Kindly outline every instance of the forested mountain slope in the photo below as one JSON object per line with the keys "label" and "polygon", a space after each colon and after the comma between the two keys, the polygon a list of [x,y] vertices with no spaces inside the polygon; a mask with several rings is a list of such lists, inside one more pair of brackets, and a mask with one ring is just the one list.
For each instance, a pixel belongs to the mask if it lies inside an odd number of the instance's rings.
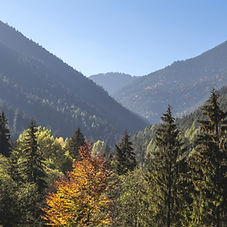
{"label": "forested mountain slope", "polygon": [[[134,147],[137,158],[140,161],[144,161],[147,154],[151,152],[151,151],[155,149],[155,134],[160,125],[159,123],[158,123],[146,128],[142,131],[139,131],[133,135],[132,136],[133,147]],[[202,112],[201,107],[200,107],[193,112],[181,118],[177,118],[176,120],[176,124],[181,133],[182,137],[185,138],[186,141],[185,141],[188,146],[193,143],[197,135],[198,131],[199,125],[198,121],[203,119],[203,115]],[[225,86],[218,90],[217,93],[219,95],[219,99],[220,107],[222,111],[227,112],[227,86]],[[204,106],[205,102],[201,104]]]}
{"label": "forested mountain slope", "polygon": [[216,88],[217,89],[224,85],[227,85],[227,41],[218,46],[196,57],[183,61],[178,61],[163,69],[150,74],[146,76],[139,77],[127,86],[122,88],[121,90],[114,94],[115,99],[131,110],[147,118],[152,123],[158,122],[162,113],[165,112],[165,108],[169,104],[173,107],[174,113],[178,116],[191,112],[202,104],[207,99],[212,88]]}
{"label": "forested mountain slope", "polygon": [[92,81],[37,44],[25,37],[14,29],[5,24],[0,22],[0,98],[5,106],[10,106],[12,109],[20,111],[28,118],[32,117],[38,121],[38,124],[49,127],[57,134],[65,136],[71,136],[75,129],[79,126],[88,139],[101,139],[109,141],[114,141],[116,135],[122,132],[126,129],[133,131],[141,129],[147,125],[146,121],[124,108],[108,95],[106,91],[97,85]]}
{"label": "forested mountain slope", "polygon": [[137,78],[136,76],[132,76],[128,74],[122,73],[113,72],[110,72],[106,73],[101,73],[88,77],[91,79],[97,84],[104,88],[110,95],[112,95],[122,88],[128,85]]}

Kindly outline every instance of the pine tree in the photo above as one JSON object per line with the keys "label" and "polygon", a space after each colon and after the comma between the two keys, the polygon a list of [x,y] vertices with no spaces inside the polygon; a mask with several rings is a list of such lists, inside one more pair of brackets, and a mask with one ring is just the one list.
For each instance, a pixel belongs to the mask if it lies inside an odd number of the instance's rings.
{"label": "pine tree", "polygon": [[150,177],[153,193],[153,204],[152,204],[154,211],[154,220],[158,226],[166,226],[179,225],[180,211],[180,206],[181,200],[179,195],[180,191],[180,176],[179,169],[181,156],[184,152],[183,143],[181,142],[179,130],[177,128],[175,124],[175,120],[172,116],[171,109],[169,105],[166,113],[161,118],[163,122],[160,127],[157,131],[155,140],[157,148],[157,151],[151,154],[151,160],[150,167],[151,177]]}
{"label": "pine tree", "polygon": [[5,115],[3,111],[0,115],[0,153],[4,155],[5,157],[9,157],[11,152],[11,148],[10,135],[9,129],[7,127],[8,122],[5,116]]}
{"label": "pine tree", "polygon": [[121,141],[119,145],[115,145],[115,152],[114,163],[114,167],[116,171],[119,175],[122,175],[130,171],[134,170],[137,164],[136,162],[135,153],[133,152],[132,143],[130,140],[130,137],[126,131],[124,135],[121,140]]}
{"label": "pine tree", "polygon": [[78,160],[80,157],[79,152],[78,152],[80,148],[80,147],[85,145],[85,139],[83,135],[80,130],[80,128],[78,128],[73,135],[69,140],[67,147],[67,150],[68,148],[70,154],[73,159]]}
{"label": "pine tree", "polygon": [[44,159],[42,153],[38,147],[37,144],[37,135],[36,137],[37,128],[35,122],[32,120],[30,123],[29,128],[26,133],[21,144],[20,143],[19,148],[21,151],[22,160],[20,166],[20,170],[25,179],[26,183],[32,183],[36,184],[38,189],[39,193],[43,192],[47,186],[45,180],[46,176],[44,168],[45,168]]}
{"label": "pine tree", "polygon": [[194,224],[202,226],[218,226],[216,227],[224,226],[227,222],[227,165],[227,119],[226,121],[227,114],[222,111],[219,106],[218,97],[214,90],[213,90],[209,99],[203,108],[203,114],[206,119],[199,121],[200,125],[200,133],[196,141],[195,152],[190,156],[189,163],[192,170],[192,181],[194,186],[193,201],[193,211],[192,215]]}

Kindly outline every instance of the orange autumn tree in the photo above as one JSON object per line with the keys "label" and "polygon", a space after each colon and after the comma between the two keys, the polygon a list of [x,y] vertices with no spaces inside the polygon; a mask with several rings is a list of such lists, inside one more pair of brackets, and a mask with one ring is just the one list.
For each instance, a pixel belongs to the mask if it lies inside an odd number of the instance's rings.
{"label": "orange autumn tree", "polygon": [[43,219],[46,220],[48,225],[59,226],[63,225],[68,226],[97,226],[101,224],[107,225],[111,223],[111,217],[107,210],[108,207],[112,201],[108,198],[107,192],[109,188],[109,181],[111,173],[108,169],[106,161],[100,156],[92,157],[91,154],[91,144],[87,144],[79,149],[79,152],[82,160],[74,162],[72,171],[67,173],[67,177],[56,182],[56,192],[49,195],[46,201],[47,206],[43,209],[44,213]]}

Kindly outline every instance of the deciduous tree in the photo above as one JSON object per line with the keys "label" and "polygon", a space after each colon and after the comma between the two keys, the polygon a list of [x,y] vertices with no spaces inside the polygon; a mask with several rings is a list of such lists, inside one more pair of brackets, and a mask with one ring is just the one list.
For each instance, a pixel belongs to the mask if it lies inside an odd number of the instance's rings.
{"label": "deciduous tree", "polygon": [[44,218],[49,225],[84,226],[96,226],[100,224],[105,224],[107,225],[111,223],[111,214],[105,210],[111,202],[107,195],[107,192],[109,188],[109,180],[111,173],[107,168],[106,161],[101,158],[96,156],[92,157],[91,154],[91,145],[89,144],[80,148],[79,151],[82,160],[76,160],[73,165],[73,170],[67,174],[67,178],[62,179],[56,183],[56,193],[51,193],[46,200],[47,207],[43,209],[45,213]]}

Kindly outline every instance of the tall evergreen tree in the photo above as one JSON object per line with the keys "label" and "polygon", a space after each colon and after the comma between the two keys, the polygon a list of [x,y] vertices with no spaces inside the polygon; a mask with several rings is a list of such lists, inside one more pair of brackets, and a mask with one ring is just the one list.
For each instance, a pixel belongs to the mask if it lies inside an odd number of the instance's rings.
{"label": "tall evergreen tree", "polygon": [[38,189],[39,193],[42,193],[45,189],[47,185],[45,180],[46,176],[44,168],[45,168],[44,159],[42,153],[42,151],[38,148],[37,143],[37,134],[36,136],[37,128],[35,122],[32,120],[30,123],[29,128],[23,140],[22,144],[19,145],[19,149],[21,149],[22,160],[20,166],[20,170],[24,177],[26,182],[28,183],[32,183],[36,184]]}
{"label": "tall evergreen tree", "polygon": [[30,224],[37,225],[41,222],[41,218],[42,212],[41,208],[43,205],[47,186],[46,179],[45,165],[44,161],[43,152],[37,144],[37,127],[34,121],[32,120],[29,125],[29,128],[22,133],[19,138],[16,145],[16,149],[19,155],[18,163],[19,167],[18,170],[22,179],[20,183],[17,191],[19,208],[18,211],[23,214],[20,218],[19,222],[25,224]]}
{"label": "tall evergreen tree", "polygon": [[83,134],[81,133],[80,128],[78,128],[70,139],[69,139],[67,147],[72,158],[76,160],[80,159],[80,156],[78,150],[79,152],[80,147],[85,145],[85,139]]}
{"label": "tall evergreen tree", "polygon": [[199,121],[200,125],[200,133],[196,142],[195,152],[190,156],[189,163],[192,170],[192,180],[195,190],[193,194],[194,199],[193,204],[193,224],[201,226],[218,226],[216,227],[226,226],[227,220],[227,130],[227,119],[226,121],[227,114],[220,109],[218,100],[218,96],[213,89],[209,99],[203,108],[203,114],[206,119]]}
{"label": "tall evergreen tree", "polygon": [[179,226],[180,210],[180,206],[181,200],[179,195],[180,191],[180,177],[179,168],[181,156],[184,150],[182,142],[180,138],[180,134],[175,124],[175,120],[172,116],[171,109],[169,105],[166,113],[161,118],[163,122],[160,127],[157,131],[155,140],[157,148],[157,152],[151,153],[151,161],[150,166],[151,170],[151,178],[150,178],[153,189],[153,198],[154,220],[157,226],[165,226],[169,227],[173,225]]}
{"label": "tall evergreen tree", "polygon": [[136,162],[135,153],[133,152],[132,143],[130,140],[130,137],[126,131],[124,135],[121,140],[121,141],[119,145],[115,145],[115,152],[114,163],[114,167],[116,171],[119,175],[122,175],[130,171],[134,170],[137,164]]}
{"label": "tall evergreen tree", "polygon": [[8,122],[5,116],[5,114],[3,111],[0,115],[0,153],[7,157],[9,157],[11,152],[11,148],[10,133],[8,128],[7,127]]}

